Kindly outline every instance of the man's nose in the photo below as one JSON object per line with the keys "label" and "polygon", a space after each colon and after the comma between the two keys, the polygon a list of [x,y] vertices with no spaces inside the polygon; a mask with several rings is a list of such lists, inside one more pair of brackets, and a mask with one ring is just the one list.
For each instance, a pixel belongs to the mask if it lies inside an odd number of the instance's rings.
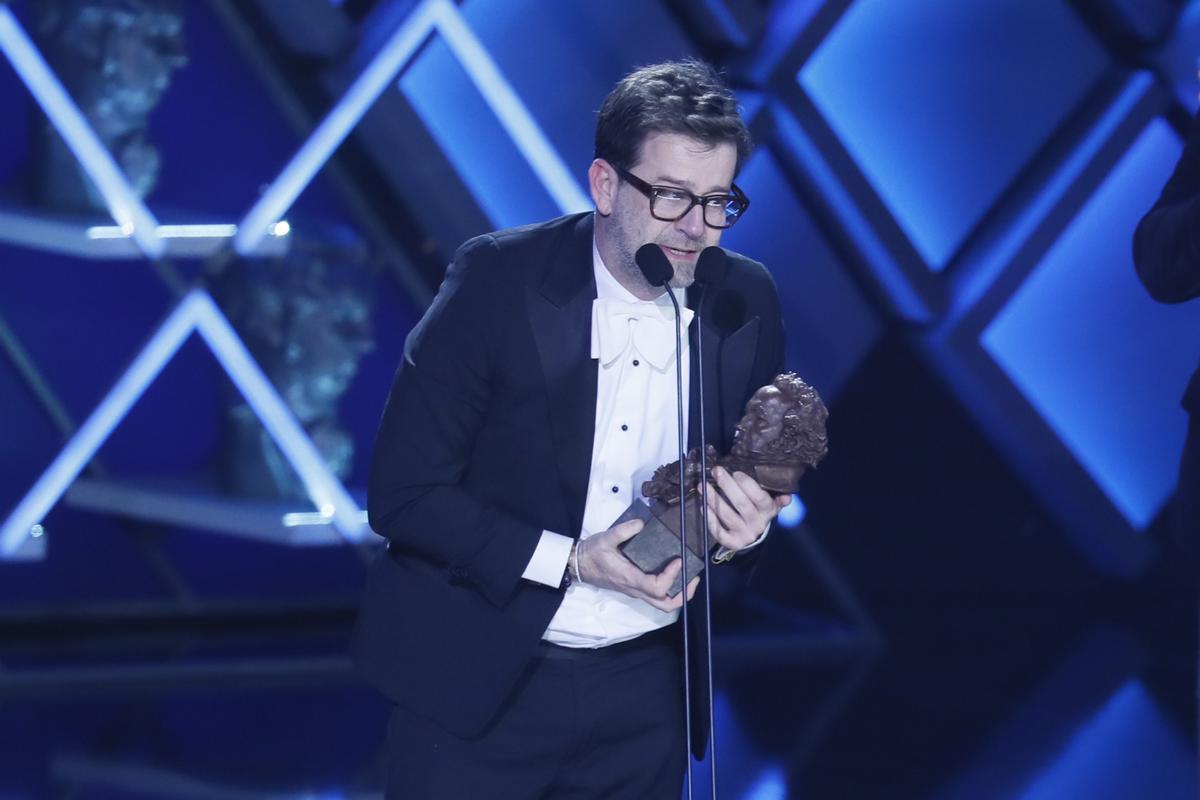
{"label": "man's nose", "polygon": [[685,215],[676,222],[678,228],[692,239],[698,239],[703,235],[705,227],[703,216],[703,209],[701,205],[697,204],[690,209]]}

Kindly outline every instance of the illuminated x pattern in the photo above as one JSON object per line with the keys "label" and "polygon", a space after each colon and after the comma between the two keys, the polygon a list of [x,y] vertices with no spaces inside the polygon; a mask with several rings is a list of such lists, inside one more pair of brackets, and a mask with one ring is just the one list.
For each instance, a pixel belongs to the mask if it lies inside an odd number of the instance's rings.
{"label": "illuminated x pattern", "polygon": [[270,223],[284,214],[385,88],[389,86],[430,34],[438,31],[563,214],[588,210],[592,206],[546,137],[451,0],[424,0],[395,32],[240,223],[234,245],[239,253],[251,253],[269,232]]}
{"label": "illuminated x pattern", "polygon": [[[41,537],[40,522],[192,331],[198,330],[297,471],[316,506],[348,540],[358,540],[367,532],[359,509],[341,484],[329,472],[317,451],[208,295],[198,291],[189,294],[152,338],[137,359],[0,528],[0,559],[29,554],[31,537]],[[395,32],[242,220],[234,237],[234,247],[242,255],[253,254],[266,236],[278,233],[276,224],[336,149],[432,32],[439,32],[563,212],[586,210],[590,204],[529,112],[450,0],[424,0]],[[0,6],[0,46],[101,192],[123,234],[132,235],[147,258],[159,258],[164,249],[157,221],[130,186],[117,165],[8,9]]]}
{"label": "illuminated x pattern", "polygon": [[123,375],[23,499],[0,530],[0,559],[30,557],[29,538],[42,536],[39,524],[193,331],[198,332],[294,468],[320,512],[348,541],[359,541],[368,533],[357,504],[329,471],[318,451],[208,294],[198,289],[191,291],[164,322]]}

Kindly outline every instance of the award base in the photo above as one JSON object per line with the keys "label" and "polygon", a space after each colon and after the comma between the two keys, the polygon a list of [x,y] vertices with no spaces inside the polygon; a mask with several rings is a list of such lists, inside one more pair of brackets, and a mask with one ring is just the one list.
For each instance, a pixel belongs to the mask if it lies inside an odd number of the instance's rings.
{"label": "award base", "polygon": [[[624,554],[646,574],[659,574],[672,560],[681,557],[681,536],[679,532],[679,508],[675,505],[668,505],[652,499],[648,502],[638,499],[615,521],[614,525],[637,518],[644,522],[644,528],[620,546]],[[686,503],[687,527],[689,532],[685,566],[689,580],[704,570],[706,560],[699,555],[703,548],[699,542],[701,537],[698,503],[693,500]],[[683,589],[682,570],[668,591],[669,595],[673,597]]]}

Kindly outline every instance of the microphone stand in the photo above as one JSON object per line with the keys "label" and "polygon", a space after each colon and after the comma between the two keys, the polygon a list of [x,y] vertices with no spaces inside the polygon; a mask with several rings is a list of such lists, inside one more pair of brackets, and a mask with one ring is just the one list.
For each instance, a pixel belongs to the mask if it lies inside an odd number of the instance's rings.
{"label": "microphone stand", "polygon": [[[719,247],[707,247],[698,257],[693,281],[700,287],[696,309],[697,380],[700,477],[699,489],[702,556],[707,567],[711,545],[708,515],[708,491],[707,436],[705,430],[704,373],[702,315],[708,287],[723,280],[727,267],[724,253]],[[664,287],[675,311],[676,369],[679,482],[681,493],[686,485],[686,444],[683,418],[684,398],[682,374],[682,333],[680,328],[681,308],[669,284],[674,271],[665,255],[656,245],[649,244],[641,247],[636,255],[636,262],[651,285]],[[687,798],[693,799],[693,778],[689,628],[687,590],[689,579],[687,571],[687,533],[686,504],[682,495],[679,507],[681,574],[684,597],[681,607],[684,653],[683,671],[685,698],[685,722],[688,753]],[[702,632],[706,663],[706,681],[710,758],[710,795],[713,800],[717,798],[717,777],[711,615],[711,580],[704,580],[704,628]]]}
{"label": "microphone stand", "polygon": [[[695,281],[700,287],[696,308],[697,381],[698,409],[699,415],[698,434],[700,470],[701,531],[704,557],[707,563],[711,547],[707,502],[708,494],[707,439],[705,427],[704,357],[702,319],[704,304],[710,286],[722,280],[726,268],[724,252],[716,247],[710,247],[701,252],[696,266]],[[717,768],[713,677],[711,575],[704,582],[704,598],[705,622],[703,635],[706,663],[710,764],[710,784],[712,800],[717,799]]]}
{"label": "microphone stand", "polygon": [[[650,285],[663,287],[675,311],[675,334],[677,413],[677,441],[680,487],[684,487],[685,475],[686,445],[684,423],[684,402],[682,360],[681,312],[679,303],[670,286],[670,281],[674,274],[674,269],[661,249],[656,244],[648,243],[639,248],[635,255],[635,262]],[[681,497],[679,508],[682,592],[681,613],[683,632],[683,665],[685,732],[687,766],[686,783],[688,800],[693,800],[693,778],[690,659],[687,590],[689,577],[687,573],[686,507]]]}
{"label": "microphone stand", "polygon": [[[689,578],[687,568],[686,508],[682,498],[679,504],[682,592],[681,612],[683,632],[683,654],[684,702],[687,755],[687,800],[693,799],[693,776],[690,669],[689,658],[689,634],[687,590]],[[677,398],[677,440],[679,455],[679,476],[681,488],[685,486],[685,471],[686,445],[683,418],[682,347],[682,338],[680,328],[681,313],[679,303],[670,287],[669,278],[663,285],[675,311],[676,368]]]}
{"label": "microphone stand", "polygon": [[[711,547],[708,514],[708,498],[707,439],[705,431],[703,336],[701,325],[703,305],[707,292],[707,285],[702,285],[696,308],[697,333],[696,338],[697,351],[698,407],[699,416],[698,437],[700,468],[701,533],[704,559],[708,560]],[[703,635],[706,663],[710,763],[711,799],[717,800],[717,776],[714,695],[713,684],[711,575],[704,582],[704,598],[705,621]]]}

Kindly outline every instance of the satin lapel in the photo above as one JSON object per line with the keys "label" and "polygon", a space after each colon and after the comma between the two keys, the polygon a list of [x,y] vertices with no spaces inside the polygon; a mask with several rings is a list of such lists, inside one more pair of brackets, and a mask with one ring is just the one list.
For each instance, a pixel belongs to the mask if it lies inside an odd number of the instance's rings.
{"label": "satin lapel", "polygon": [[586,217],[578,224],[571,241],[552,258],[541,286],[527,288],[527,307],[546,385],[552,440],[557,462],[563,506],[562,518],[569,528],[556,532],[575,537],[581,530],[594,436],[597,381],[597,362],[590,357],[591,313],[596,291],[591,258],[592,236],[591,217]]}
{"label": "satin lapel", "polygon": [[[710,443],[720,445],[720,410],[717,402],[718,372],[716,365],[719,355],[720,333],[710,318],[712,303],[705,299],[699,322],[694,322],[689,330],[690,365],[688,431],[688,450],[699,446],[700,394],[701,387],[699,362],[700,350],[702,346],[705,365],[704,384],[705,425],[704,429]],[[703,293],[693,288],[688,292],[689,306],[697,311],[696,297]]]}
{"label": "satin lapel", "polygon": [[720,370],[720,417],[718,429],[726,451],[732,444],[733,429],[744,413],[744,407],[749,398],[759,387],[750,385],[750,378],[756,354],[760,319],[756,316],[749,319],[745,324],[722,340],[718,362]]}
{"label": "satin lapel", "polygon": [[[757,316],[752,317],[730,333],[724,334],[718,325],[720,294],[719,288],[713,296],[702,299],[704,305],[699,329],[694,323],[690,331],[691,361],[688,438],[689,449],[699,445],[699,394],[697,337],[701,338],[704,351],[705,431],[708,442],[724,452],[730,445],[734,427],[743,414],[745,401],[756,388],[748,386],[754,361],[760,321]],[[689,290],[689,306],[693,306],[699,290]]]}

